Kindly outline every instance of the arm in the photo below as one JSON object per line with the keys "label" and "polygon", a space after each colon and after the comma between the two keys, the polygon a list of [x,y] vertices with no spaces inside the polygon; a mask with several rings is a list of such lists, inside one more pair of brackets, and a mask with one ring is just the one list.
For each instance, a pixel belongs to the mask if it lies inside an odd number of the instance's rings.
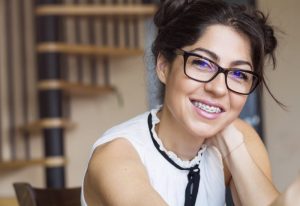
{"label": "arm", "polygon": [[237,205],[262,205],[260,206],[268,205],[278,196],[278,192],[272,183],[271,178],[270,166],[267,153],[259,137],[253,128],[240,120],[236,120],[235,123],[230,125],[222,131],[213,139],[213,143],[220,151],[223,157],[224,162],[229,171],[230,175],[232,176],[230,184],[234,201]]}
{"label": "arm", "polygon": [[130,143],[126,140],[121,138],[103,145],[96,149],[90,161],[84,182],[84,194],[86,201],[89,206],[109,205],[110,206],[138,206],[142,205],[147,206],[155,205],[160,206],[167,206],[167,205],[156,191],[151,186],[145,169],[141,162],[137,153]]}
{"label": "arm", "polygon": [[298,176],[297,180],[290,185],[285,192],[276,199],[271,205],[272,206],[287,206],[300,205],[300,176]]}

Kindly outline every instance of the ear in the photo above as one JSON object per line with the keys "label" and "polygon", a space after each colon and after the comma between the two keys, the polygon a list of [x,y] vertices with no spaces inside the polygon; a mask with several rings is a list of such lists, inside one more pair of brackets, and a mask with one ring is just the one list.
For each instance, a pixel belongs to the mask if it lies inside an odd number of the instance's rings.
{"label": "ear", "polygon": [[166,59],[163,55],[159,53],[158,58],[157,56],[156,71],[157,75],[159,80],[164,84],[166,84],[169,72],[169,67],[170,65]]}

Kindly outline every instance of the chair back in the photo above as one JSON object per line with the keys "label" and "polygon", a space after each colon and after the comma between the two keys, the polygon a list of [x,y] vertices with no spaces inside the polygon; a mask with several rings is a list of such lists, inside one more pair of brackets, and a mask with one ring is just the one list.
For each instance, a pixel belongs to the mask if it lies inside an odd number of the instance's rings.
{"label": "chair back", "polygon": [[72,188],[53,189],[51,188],[35,188],[30,185],[31,184],[25,183],[15,183],[13,184],[19,205],[20,206],[81,206],[80,197],[81,190],[80,187]]}

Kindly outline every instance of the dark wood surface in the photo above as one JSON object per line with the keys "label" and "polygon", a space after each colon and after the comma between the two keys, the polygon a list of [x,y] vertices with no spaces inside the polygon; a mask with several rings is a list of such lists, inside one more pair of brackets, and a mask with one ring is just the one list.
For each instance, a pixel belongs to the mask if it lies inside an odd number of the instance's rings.
{"label": "dark wood surface", "polygon": [[15,191],[16,195],[20,206],[79,206],[81,205],[80,200],[80,194],[81,190],[80,187],[72,188],[51,189],[47,188],[36,188],[27,183],[15,183],[13,184]]}

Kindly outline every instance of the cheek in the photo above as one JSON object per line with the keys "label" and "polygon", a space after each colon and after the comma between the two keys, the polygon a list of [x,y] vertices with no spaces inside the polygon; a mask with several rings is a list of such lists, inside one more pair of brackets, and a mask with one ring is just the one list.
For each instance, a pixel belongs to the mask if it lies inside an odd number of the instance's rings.
{"label": "cheek", "polygon": [[236,116],[238,116],[242,110],[246,102],[247,98],[248,97],[244,95],[232,94],[231,93],[230,98],[231,109],[235,114],[236,112]]}
{"label": "cheek", "polygon": [[187,90],[189,86],[186,84],[188,84],[188,80],[187,82],[183,72],[181,72],[180,68],[174,67],[171,70],[171,71],[168,76],[168,78],[166,84],[166,89],[167,93],[177,94],[183,91],[185,91]]}

